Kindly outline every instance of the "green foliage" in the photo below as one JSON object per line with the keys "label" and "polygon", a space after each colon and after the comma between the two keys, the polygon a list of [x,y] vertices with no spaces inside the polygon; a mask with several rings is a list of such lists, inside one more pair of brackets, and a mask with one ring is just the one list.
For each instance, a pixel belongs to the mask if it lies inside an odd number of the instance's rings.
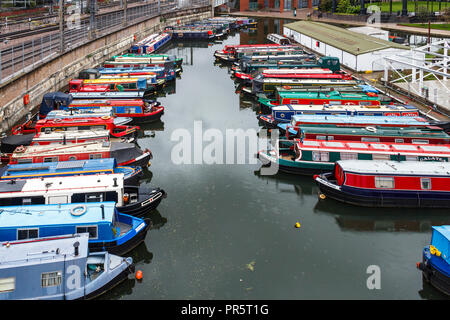
{"label": "green foliage", "polygon": [[332,8],[332,0],[321,0],[320,2],[319,9],[320,11],[325,12],[330,12]]}
{"label": "green foliage", "polygon": [[337,5],[336,12],[341,13],[347,13],[348,8],[351,6],[350,1],[351,0],[339,0]]}

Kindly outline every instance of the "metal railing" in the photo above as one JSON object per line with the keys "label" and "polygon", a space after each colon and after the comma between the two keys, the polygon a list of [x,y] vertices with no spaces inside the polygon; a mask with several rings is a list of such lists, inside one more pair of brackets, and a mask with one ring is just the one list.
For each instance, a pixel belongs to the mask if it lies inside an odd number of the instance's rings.
{"label": "metal railing", "polygon": [[[16,44],[6,47],[5,43],[0,43],[0,84],[29,71],[40,65],[69,50],[95,39],[122,29],[125,23],[132,24],[152,18],[164,13],[173,12],[177,9],[177,3],[173,1],[153,0],[143,1],[141,6],[127,7],[127,20],[124,19],[124,10],[110,12],[96,16],[92,27],[89,19],[82,19],[71,21],[71,25],[67,23],[69,17],[65,17],[65,29],[63,33],[63,42],[61,47],[61,34],[58,27],[49,28],[45,30],[36,31],[40,35],[30,34],[29,39]],[[208,0],[191,0],[191,4],[188,8],[207,6],[211,2]]]}

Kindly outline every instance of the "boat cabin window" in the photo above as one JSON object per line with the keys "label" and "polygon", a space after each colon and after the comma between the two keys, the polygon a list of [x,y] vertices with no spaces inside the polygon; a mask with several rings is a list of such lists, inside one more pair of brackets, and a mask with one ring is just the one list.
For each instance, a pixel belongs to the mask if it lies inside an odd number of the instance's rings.
{"label": "boat cabin window", "polygon": [[376,176],[375,179],[375,187],[378,188],[389,189],[393,189],[395,186],[393,177],[386,177]]}
{"label": "boat cabin window", "polygon": [[[1,198],[0,201],[0,206],[16,206],[32,204],[45,204],[45,199],[42,195],[37,197],[17,197]],[[31,200],[30,204],[26,199],[31,199]]]}
{"label": "boat cabin window", "polygon": [[379,154],[375,153],[373,154],[372,155],[372,160],[390,160],[390,155],[388,154]]}
{"label": "boat cabin window", "polygon": [[62,281],[62,272],[60,271],[56,271],[54,272],[46,272],[41,274],[41,285],[44,289],[46,287],[57,286],[61,285]]}
{"label": "boat cabin window", "polygon": [[37,238],[39,237],[38,233],[39,233],[37,228],[32,228],[28,229],[18,229],[17,232],[17,240],[32,239]]}
{"label": "boat cabin window", "polygon": [[429,178],[423,178],[419,179],[421,180],[421,188],[426,190],[430,190],[431,188],[431,179]]}
{"label": "boat cabin window", "polygon": [[22,205],[31,205],[32,203],[32,198],[22,198]]}
{"label": "boat cabin window", "polygon": [[0,292],[13,292],[15,289],[15,277],[10,277],[6,278],[0,278]]}
{"label": "boat cabin window", "polygon": [[67,159],[70,161],[78,160],[77,159],[77,157],[75,156],[71,156]]}
{"label": "boat cabin window", "polygon": [[77,226],[76,229],[76,233],[89,233],[89,238],[92,239],[97,239],[97,226]]}
{"label": "boat cabin window", "polygon": [[341,152],[340,155],[340,159],[343,160],[357,160],[358,156],[358,154],[357,153]]}
{"label": "boat cabin window", "polygon": [[72,84],[70,87],[70,89],[74,90],[78,89],[78,85],[76,84]]}
{"label": "boat cabin window", "polygon": [[18,159],[18,164],[33,163],[33,160],[31,159]]}
{"label": "boat cabin window", "polygon": [[43,162],[58,162],[58,157],[44,157]]}
{"label": "boat cabin window", "polygon": [[415,144],[429,144],[429,140],[413,139],[412,138],[412,143]]}
{"label": "boat cabin window", "polygon": [[378,138],[366,137],[362,137],[361,140],[363,142],[380,142],[380,139]]}
{"label": "boat cabin window", "polygon": [[71,199],[71,203],[92,202],[94,202],[94,200],[88,201],[88,197],[92,196],[93,197],[89,199],[93,199],[96,197],[99,199],[104,199],[100,201],[112,201],[117,202],[118,198],[117,193],[116,191],[107,191],[109,192],[97,193],[92,193],[88,194],[84,193],[76,193],[72,195]]}
{"label": "boat cabin window", "polygon": [[102,193],[95,193],[93,194],[86,194],[85,197],[85,202],[101,202],[105,201],[103,199],[104,194]]}
{"label": "boat cabin window", "polygon": [[326,141],[330,140],[334,140],[334,136],[318,135],[316,137],[317,140],[324,140]]}
{"label": "boat cabin window", "polygon": [[408,161],[418,161],[418,160],[417,156],[415,156],[407,155],[406,157],[405,155],[405,160]]}
{"label": "boat cabin window", "polygon": [[313,151],[312,153],[313,157],[313,161],[329,162],[329,152],[317,151]]}
{"label": "boat cabin window", "polygon": [[395,139],[395,143],[404,143],[404,139]]}
{"label": "boat cabin window", "polygon": [[102,154],[90,154],[89,157],[89,159],[100,159],[102,158]]}

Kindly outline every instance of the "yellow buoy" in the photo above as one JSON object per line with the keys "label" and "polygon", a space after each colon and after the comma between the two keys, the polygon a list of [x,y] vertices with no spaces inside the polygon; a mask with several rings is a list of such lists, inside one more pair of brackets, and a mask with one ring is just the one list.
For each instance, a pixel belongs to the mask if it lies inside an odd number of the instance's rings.
{"label": "yellow buoy", "polygon": [[322,192],[319,196],[320,199],[324,200],[326,198],[325,194],[322,194]]}
{"label": "yellow buoy", "polygon": [[298,221],[295,225],[296,228],[300,228],[300,226],[301,226],[299,222]]}

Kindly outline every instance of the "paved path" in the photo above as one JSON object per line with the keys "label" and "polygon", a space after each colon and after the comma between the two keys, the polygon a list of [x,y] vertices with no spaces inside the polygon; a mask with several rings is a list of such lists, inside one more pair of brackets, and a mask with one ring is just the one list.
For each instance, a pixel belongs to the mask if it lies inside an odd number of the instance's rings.
{"label": "paved path", "polygon": [[[282,19],[305,20],[319,21],[321,22],[343,24],[355,26],[364,26],[367,24],[359,21],[351,21],[327,18],[319,18],[316,16],[311,15],[310,19],[306,15],[314,10],[310,9],[298,9],[296,17],[293,16],[293,12],[289,11],[281,13],[276,11],[250,11],[234,12],[229,14],[232,15],[238,16],[261,17],[266,17]],[[393,23],[383,23],[380,28],[395,31],[411,33],[426,35],[428,35],[428,29],[415,27],[404,26]],[[431,29],[429,34],[433,37],[450,37],[450,30],[443,30]]]}

